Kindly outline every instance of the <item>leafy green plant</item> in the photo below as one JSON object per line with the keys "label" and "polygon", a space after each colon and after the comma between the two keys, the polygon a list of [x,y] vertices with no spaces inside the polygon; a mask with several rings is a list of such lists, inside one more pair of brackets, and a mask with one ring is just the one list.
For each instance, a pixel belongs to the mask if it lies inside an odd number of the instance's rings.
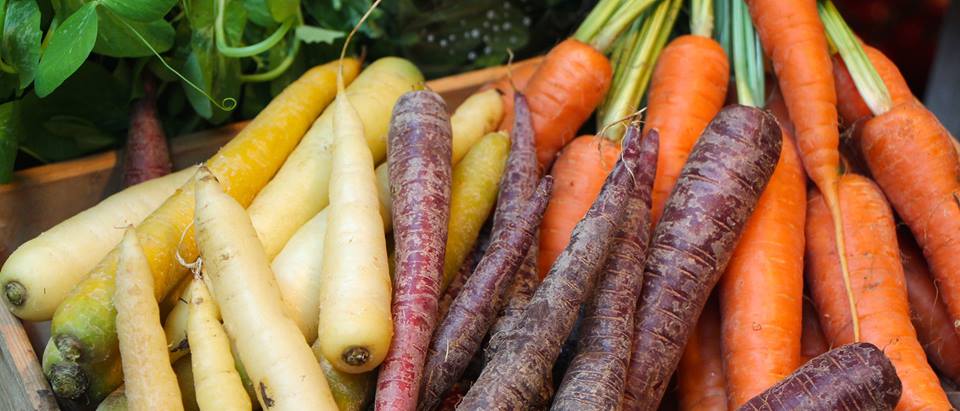
{"label": "leafy green plant", "polygon": [[[14,168],[67,159],[122,145],[128,123],[128,104],[141,95],[141,75],[147,69],[160,81],[158,108],[168,135],[176,135],[255,115],[266,103],[307,68],[334,59],[344,37],[371,4],[371,0],[0,0],[0,183],[8,181]],[[521,58],[542,52],[567,34],[594,2],[588,0],[390,0],[382,5],[361,28],[355,51],[369,60],[390,54],[410,58],[432,77],[503,63],[510,48]]]}

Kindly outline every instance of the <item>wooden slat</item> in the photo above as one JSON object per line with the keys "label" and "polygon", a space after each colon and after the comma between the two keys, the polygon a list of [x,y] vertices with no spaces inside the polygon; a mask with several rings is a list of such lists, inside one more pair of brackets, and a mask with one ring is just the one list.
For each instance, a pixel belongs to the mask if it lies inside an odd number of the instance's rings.
{"label": "wooden slat", "polygon": [[[12,183],[0,186],[0,261],[4,261],[16,247],[63,220],[95,204],[120,188],[120,179],[118,161],[123,155],[121,151],[112,151],[78,159],[29,169],[17,172]],[[23,324],[6,310],[0,309],[0,410],[54,410],[58,409],[40,367],[36,353],[42,351],[49,336],[49,322]],[[222,127],[171,139],[171,149],[175,168],[179,169],[204,161],[238,132],[247,123],[241,122]],[[452,110],[482,85],[505,75],[508,70],[504,67],[496,67],[431,81],[426,86],[442,95]],[[514,65],[538,64],[540,59],[532,59]]]}

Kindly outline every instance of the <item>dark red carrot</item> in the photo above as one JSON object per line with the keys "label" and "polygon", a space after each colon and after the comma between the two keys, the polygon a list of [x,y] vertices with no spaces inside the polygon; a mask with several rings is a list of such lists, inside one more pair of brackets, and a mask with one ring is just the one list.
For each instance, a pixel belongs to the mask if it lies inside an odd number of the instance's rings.
{"label": "dark red carrot", "polygon": [[493,234],[503,229],[505,224],[511,221],[515,221],[525,206],[525,201],[533,194],[537,187],[540,171],[537,161],[537,154],[534,142],[534,133],[530,112],[526,98],[521,92],[516,91],[514,95],[514,124],[510,133],[511,139],[510,152],[500,184],[493,224]]}
{"label": "dark red carrot", "polygon": [[698,139],[657,224],[644,271],[643,287],[637,313],[632,355],[623,407],[628,410],[653,409],[660,402],[670,377],[678,365],[683,349],[712,289],[729,261],[740,235],[779,159],[782,141],[780,128],[772,114],[753,107],[733,105],[721,110]]}
{"label": "dark red carrot", "polygon": [[528,249],[535,239],[537,229],[552,188],[552,177],[546,175],[535,193],[519,212],[504,222],[500,230],[496,230],[490,246],[474,273],[469,277],[462,291],[454,301],[447,316],[438,328],[427,355],[423,392],[418,408],[422,410],[432,410],[442,398],[443,394],[461,377],[469,362],[479,350],[483,339],[495,319],[501,297],[509,282],[511,276],[520,267]]}
{"label": "dark red carrot", "polygon": [[649,157],[641,157],[640,162],[642,166],[638,172],[633,193],[634,199],[630,201],[616,233],[598,285],[585,312],[575,356],[568,368],[552,405],[559,409],[594,410],[615,410],[621,402],[632,343],[632,334],[636,304],[642,283],[642,273],[649,237],[651,219],[650,208],[653,182],[656,174],[659,139],[658,130],[652,129],[645,138],[645,145],[650,148]]}
{"label": "dark red carrot", "polygon": [[594,204],[574,230],[570,243],[554,264],[547,278],[543,281],[524,311],[517,328],[509,332],[505,342],[490,360],[477,381],[459,406],[464,410],[526,409],[535,402],[559,354],[562,344],[571,331],[581,306],[595,285],[601,266],[607,257],[614,233],[632,197],[634,178],[642,164],[639,159],[651,151],[648,144],[643,148],[636,126],[631,126],[625,141],[623,153]]}
{"label": "dark red carrot", "polygon": [[537,246],[536,241],[530,248],[521,266],[517,271],[510,286],[505,292],[504,303],[497,320],[489,331],[490,339],[484,354],[487,359],[491,358],[502,342],[502,338],[509,334],[505,333],[515,328],[527,304],[535,293],[540,281],[537,269]]}
{"label": "dark red carrot", "polygon": [[390,177],[397,280],[393,300],[394,335],[386,358],[381,365],[377,384],[376,405],[377,410],[412,410],[416,407],[425,356],[436,321],[440,282],[443,275],[445,246],[447,236],[451,183],[451,126],[443,98],[430,91],[416,91],[404,94],[396,103],[390,125],[388,160]]}
{"label": "dark red carrot", "polygon": [[811,360],[785,379],[752,399],[740,408],[741,411],[818,410],[892,410],[897,403],[901,393],[901,383],[890,360],[875,346],[869,343],[853,343],[832,350]]}
{"label": "dark red carrot", "polygon": [[172,165],[166,136],[162,126],[157,116],[156,98],[156,82],[146,71],[143,83],[144,96],[133,103],[130,115],[130,125],[128,131],[123,170],[123,186],[130,186],[171,173]]}
{"label": "dark red carrot", "polygon": [[438,310],[437,321],[440,322],[445,318],[453,301],[463,288],[466,281],[473,272],[490,243],[490,234],[488,229],[485,236],[482,230],[475,244],[473,249],[464,261],[456,275],[441,296],[438,302]]}

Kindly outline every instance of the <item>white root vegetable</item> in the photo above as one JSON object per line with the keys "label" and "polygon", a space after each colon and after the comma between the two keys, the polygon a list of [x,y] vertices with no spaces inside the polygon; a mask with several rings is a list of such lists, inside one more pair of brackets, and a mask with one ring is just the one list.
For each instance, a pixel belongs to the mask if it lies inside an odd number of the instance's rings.
{"label": "white root vegetable", "polygon": [[194,279],[191,285],[188,327],[187,335],[189,336],[194,383],[197,401],[201,411],[215,411],[250,410],[252,406],[239,374],[236,369],[228,337],[220,321],[217,307],[202,280]]}
{"label": "white root vegetable", "polygon": [[0,271],[0,285],[3,289],[3,302],[14,315],[29,321],[46,321],[51,319],[56,308],[95,265],[120,242],[124,231],[118,228],[138,224],[161,204],[193,175],[195,167],[132,186],[105,199],[96,205],[64,221],[17,248],[8,258]]}
{"label": "white root vegetable", "polygon": [[128,409],[136,411],[167,410],[183,410],[181,395],[176,377],[170,363],[166,347],[166,340],[160,323],[159,310],[154,291],[154,280],[145,256],[141,248],[134,229],[130,226],[124,235],[121,246],[114,298],[114,304],[117,311],[116,322]]}
{"label": "white root vegetable", "polygon": [[202,167],[197,176],[197,191],[194,229],[206,276],[211,285],[227,331],[256,389],[258,399],[263,408],[273,411],[288,410],[336,410],[336,406],[323,373],[310,348],[292,320],[285,315],[283,303],[267,258],[245,209],[224,191],[210,171]]}

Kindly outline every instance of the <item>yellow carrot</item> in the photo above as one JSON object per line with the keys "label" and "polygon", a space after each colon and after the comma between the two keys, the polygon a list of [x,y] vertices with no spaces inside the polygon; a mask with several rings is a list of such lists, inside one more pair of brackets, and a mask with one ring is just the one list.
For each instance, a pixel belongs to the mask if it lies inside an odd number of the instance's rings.
{"label": "yellow carrot", "polygon": [[218,309],[202,280],[194,279],[191,286],[188,327],[194,383],[198,405],[202,411],[235,410],[251,410],[251,403],[240,377],[235,367],[228,338],[220,322]]}

